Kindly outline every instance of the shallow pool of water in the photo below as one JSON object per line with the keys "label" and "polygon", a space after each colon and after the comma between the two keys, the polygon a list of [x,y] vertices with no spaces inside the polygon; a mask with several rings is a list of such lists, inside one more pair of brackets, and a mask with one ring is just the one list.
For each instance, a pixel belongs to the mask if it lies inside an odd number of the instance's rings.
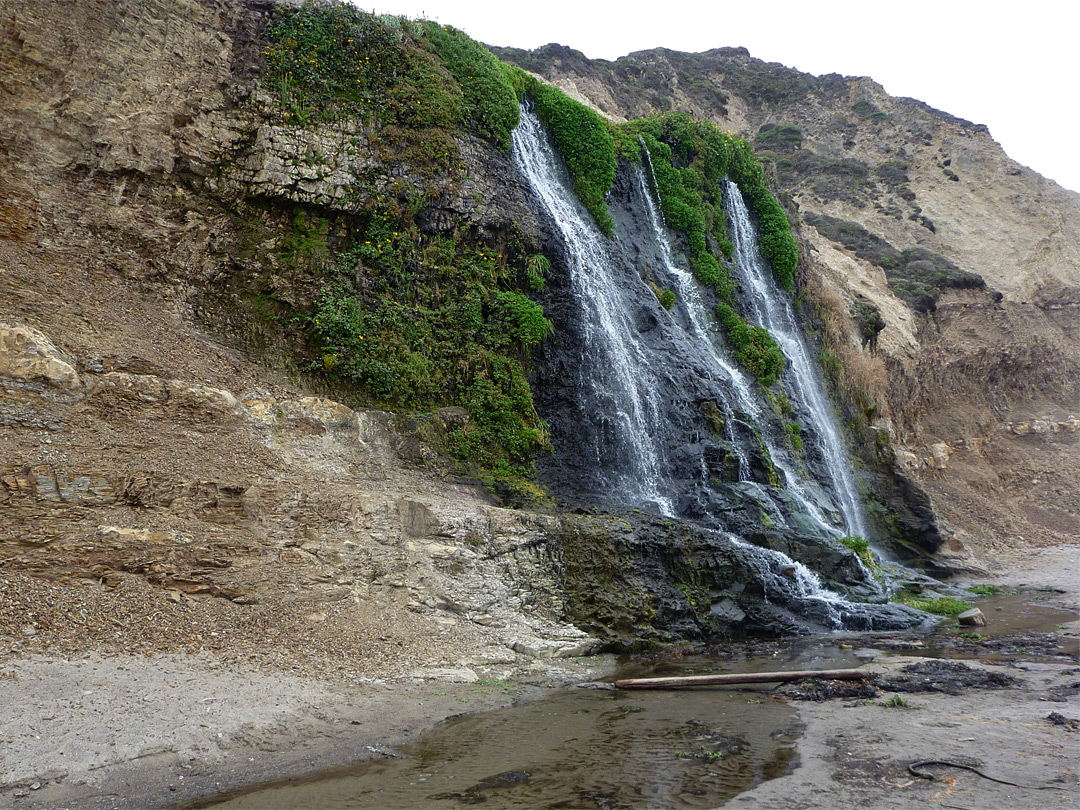
{"label": "shallow pool of water", "polygon": [[[800,732],[794,710],[766,694],[775,684],[759,686],[627,692],[571,688],[526,705],[457,718],[426,732],[418,743],[399,748],[400,757],[373,760],[295,780],[258,786],[197,805],[218,808],[283,808],[433,810],[479,805],[490,810],[557,808],[619,810],[714,808],[765,780],[783,775],[796,766],[794,744]],[[673,648],[660,658],[624,658],[619,664],[618,677],[850,668],[866,662],[858,648],[887,646],[888,639],[879,636],[831,635],[717,647],[704,654],[698,647],[683,654]],[[1025,593],[970,600],[986,614],[987,627],[957,629],[948,619],[932,634],[902,633],[904,654],[989,658],[999,657],[1001,652],[960,636],[965,632],[994,640],[1051,633],[1078,615],[1039,603],[1037,594]],[[1055,650],[1061,638],[1049,638]]]}
{"label": "shallow pool of water", "polygon": [[799,730],[793,710],[755,690],[703,690],[633,693],[570,688],[535,703],[452,720],[426,733],[419,743],[401,748],[401,757],[367,762],[300,781],[271,785],[204,806],[223,808],[386,808],[436,810],[482,804],[484,808],[636,808],[713,808],[745,789],[791,770]]}

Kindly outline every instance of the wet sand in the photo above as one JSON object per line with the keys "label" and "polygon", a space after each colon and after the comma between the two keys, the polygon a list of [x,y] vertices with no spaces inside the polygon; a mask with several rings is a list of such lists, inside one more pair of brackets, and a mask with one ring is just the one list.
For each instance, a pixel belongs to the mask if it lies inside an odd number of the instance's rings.
{"label": "wet sand", "polygon": [[[305,774],[380,755],[450,717],[538,699],[558,687],[613,675],[613,657],[539,662],[500,670],[450,669],[381,680],[339,682],[226,666],[206,655],[106,656],[91,654],[69,658],[34,656],[0,663],[0,805],[26,810],[48,808],[165,808],[262,781]],[[964,689],[958,696],[933,692],[902,695],[913,708],[881,706],[881,700],[791,701],[805,730],[797,744],[797,766],[787,775],[762,784],[728,802],[725,807],[786,810],[805,808],[1035,808],[1080,807],[1080,725],[1048,720],[1052,712],[1067,720],[1080,720],[1080,663],[1076,660],[977,660],[965,664],[1014,677],[1018,685],[1007,689]],[[1077,610],[1079,548],[1057,548],[1032,552],[1002,565],[995,574],[998,584],[1050,586],[1060,591],[1044,597],[1052,606]],[[969,763],[990,776],[1026,787],[999,784],[966,769],[929,766],[943,781],[923,780],[907,772],[908,763],[931,759]],[[864,667],[885,676],[927,658],[866,651]],[[1072,621],[1056,631],[1066,641],[1080,637],[1080,622]]]}

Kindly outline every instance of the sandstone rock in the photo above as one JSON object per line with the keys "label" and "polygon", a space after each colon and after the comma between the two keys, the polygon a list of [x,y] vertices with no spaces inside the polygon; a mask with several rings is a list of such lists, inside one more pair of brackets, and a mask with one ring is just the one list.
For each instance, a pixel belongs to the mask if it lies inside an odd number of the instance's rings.
{"label": "sandstone rock", "polygon": [[155,532],[145,529],[136,529],[112,526],[99,526],[98,531],[99,537],[119,547],[142,546],[160,544],[171,541],[170,535],[163,532]]}
{"label": "sandstone rock", "polygon": [[456,407],[445,407],[440,409],[436,412],[448,429],[454,429],[466,427],[469,421],[469,414],[464,408]]}
{"label": "sandstone rock", "polygon": [[980,609],[976,608],[972,608],[959,614],[957,617],[958,622],[964,626],[985,626],[987,623],[984,615]]}
{"label": "sandstone rock", "polygon": [[435,680],[453,683],[475,683],[480,677],[471,669],[463,667],[459,668],[446,667],[442,668],[419,669],[410,673],[410,677],[422,680]]}
{"label": "sandstone rock", "polygon": [[44,333],[34,328],[17,324],[0,323],[0,376],[23,383],[41,383],[64,392],[76,392],[80,386],[80,380],[75,368],[75,360],[61,352]]}
{"label": "sandstone rock", "polygon": [[355,432],[359,431],[359,420],[356,412],[343,404],[327,399],[315,397],[304,397],[294,401],[287,401],[282,403],[281,407],[287,419],[309,419],[319,423],[328,429]]}

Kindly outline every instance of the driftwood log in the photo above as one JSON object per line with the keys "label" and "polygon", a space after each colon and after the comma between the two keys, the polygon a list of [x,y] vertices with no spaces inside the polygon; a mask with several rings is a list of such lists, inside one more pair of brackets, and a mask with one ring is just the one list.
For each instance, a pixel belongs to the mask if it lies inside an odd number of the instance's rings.
{"label": "driftwood log", "polygon": [[629,679],[615,680],[615,687],[621,689],[666,689],[701,686],[782,682],[801,680],[811,678],[835,680],[862,680],[872,677],[874,673],[856,669],[844,670],[820,670],[723,674]]}

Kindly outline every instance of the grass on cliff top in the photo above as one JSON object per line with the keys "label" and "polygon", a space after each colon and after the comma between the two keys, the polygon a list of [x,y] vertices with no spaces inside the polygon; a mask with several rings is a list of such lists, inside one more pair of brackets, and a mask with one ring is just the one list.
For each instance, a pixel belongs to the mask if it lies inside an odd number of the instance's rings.
{"label": "grass on cliff top", "polygon": [[346,117],[370,126],[397,126],[416,136],[431,128],[452,131],[462,126],[508,150],[511,132],[518,122],[519,112],[516,97],[503,65],[485,48],[457,29],[432,22],[370,14],[346,3],[307,3],[297,8],[278,8],[265,34],[266,82],[279,97],[286,120],[299,126]]}

